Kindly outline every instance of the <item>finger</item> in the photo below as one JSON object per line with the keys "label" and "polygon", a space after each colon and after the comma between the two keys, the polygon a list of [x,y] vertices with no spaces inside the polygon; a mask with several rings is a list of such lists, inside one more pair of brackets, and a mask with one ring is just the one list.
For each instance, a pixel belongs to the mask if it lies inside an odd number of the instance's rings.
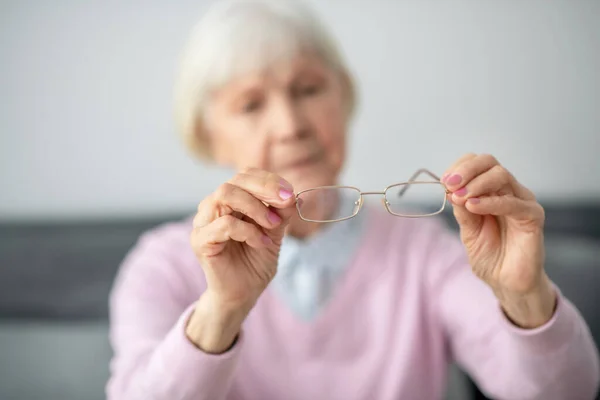
{"label": "finger", "polygon": [[228,182],[243,189],[257,198],[275,207],[287,207],[295,201],[292,185],[288,182],[276,174],[261,170],[252,168],[248,168],[232,177]]}
{"label": "finger", "polygon": [[273,228],[281,223],[281,218],[264,203],[249,193],[237,186],[227,183],[223,183],[215,192],[211,197],[211,201],[198,210],[198,218],[196,222],[201,226],[209,223],[224,215],[228,215],[236,212],[249,218],[261,226],[268,229]]}
{"label": "finger", "polygon": [[265,230],[265,234],[276,244],[281,244],[286,229],[292,217],[297,214],[297,209],[295,204],[292,205],[285,208],[274,209],[276,208],[271,207],[271,211],[275,212],[281,219],[282,221],[278,226],[272,229]]}
{"label": "finger", "polygon": [[468,153],[462,156],[457,160],[445,171],[440,180],[443,184],[445,181],[451,174],[456,168],[457,166],[461,164],[465,161],[476,157],[476,154],[472,153]]}
{"label": "finger", "polygon": [[476,198],[471,198],[466,202],[465,206],[468,211],[474,214],[481,215],[489,215],[510,217],[518,220],[543,222],[544,218],[544,211],[540,204],[533,201],[525,200],[509,195],[504,196],[491,196]]}
{"label": "finger", "polygon": [[481,228],[483,216],[472,213],[463,205],[459,205],[452,203],[453,213],[456,220],[459,226],[461,235],[463,239],[468,238],[475,237]]}
{"label": "finger", "polygon": [[272,240],[256,225],[242,220],[230,215],[226,215],[217,219],[208,225],[200,228],[195,228],[192,233],[192,245],[196,252],[204,256],[211,256],[220,253],[227,242],[231,240],[239,242],[244,242],[254,248],[263,248],[272,244]]}
{"label": "finger", "polygon": [[450,174],[447,178],[444,183],[449,190],[453,192],[461,188],[466,185],[477,176],[489,170],[500,163],[492,156],[487,154],[483,154],[463,161],[463,162],[455,166],[453,170],[448,173]]}
{"label": "finger", "polygon": [[214,199],[214,193],[205,198],[199,203],[197,208],[197,212],[193,220],[193,228],[199,228],[204,227],[219,217],[219,216],[214,207],[215,202]]}
{"label": "finger", "polygon": [[469,198],[490,195],[510,187],[512,178],[508,172],[502,166],[498,164],[487,171],[477,176],[466,185],[452,193],[452,203],[463,206]]}
{"label": "finger", "polygon": [[536,197],[535,195],[532,191],[521,184],[513,177],[513,187],[514,191],[517,196],[518,197],[524,200],[532,201],[536,202]]}

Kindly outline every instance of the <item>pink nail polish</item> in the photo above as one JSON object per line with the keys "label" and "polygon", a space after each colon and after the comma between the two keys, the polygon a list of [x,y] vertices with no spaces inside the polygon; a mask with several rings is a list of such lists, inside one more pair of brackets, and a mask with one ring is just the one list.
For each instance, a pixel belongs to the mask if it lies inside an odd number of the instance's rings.
{"label": "pink nail polish", "polygon": [[268,218],[271,223],[275,224],[281,222],[281,217],[280,217],[274,212],[270,210],[269,210],[268,214]]}
{"label": "pink nail polish", "polygon": [[449,175],[448,173],[445,173],[440,180],[440,182],[445,183],[445,182]]}
{"label": "pink nail polish", "polygon": [[286,200],[293,196],[293,193],[290,191],[286,189],[280,189],[279,194],[280,198],[284,200]]}
{"label": "pink nail polish", "polygon": [[468,202],[472,204],[476,204],[480,203],[480,199],[478,198],[471,198],[467,200],[469,201]]}
{"label": "pink nail polish", "polygon": [[287,190],[290,191],[294,188],[293,187],[290,183],[283,179],[281,179],[280,182],[281,187],[282,187]]}
{"label": "pink nail polish", "polygon": [[454,192],[454,194],[460,197],[462,197],[467,194],[467,190],[466,187],[464,187]]}
{"label": "pink nail polish", "polygon": [[450,185],[458,185],[462,181],[462,177],[460,175],[456,174],[453,174],[455,175],[451,175],[448,179],[447,177],[447,183]]}

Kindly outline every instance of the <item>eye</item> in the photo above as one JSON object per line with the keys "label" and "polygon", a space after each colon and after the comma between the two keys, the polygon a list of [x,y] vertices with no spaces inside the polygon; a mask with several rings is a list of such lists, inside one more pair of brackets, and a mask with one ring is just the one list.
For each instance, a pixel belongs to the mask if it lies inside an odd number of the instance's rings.
{"label": "eye", "polygon": [[322,87],[320,85],[316,84],[303,84],[297,86],[294,91],[294,95],[300,97],[308,96],[312,96],[317,94],[321,91]]}
{"label": "eye", "polygon": [[257,99],[251,99],[247,101],[246,101],[242,104],[241,111],[244,113],[252,113],[259,110],[262,105],[261,101]]}
{"label": "eye", "polygon": [[319,92],[320,91],[320,87],[317,85],[306,85],[301,88],[301,93],[305,95],[313,95]]}

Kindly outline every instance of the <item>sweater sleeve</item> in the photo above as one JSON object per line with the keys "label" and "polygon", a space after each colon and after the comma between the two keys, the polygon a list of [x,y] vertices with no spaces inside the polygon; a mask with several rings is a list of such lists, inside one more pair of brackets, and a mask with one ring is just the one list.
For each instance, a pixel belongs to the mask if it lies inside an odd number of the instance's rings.
{"label": "sweater sleeve", "polygon": [[450,234],[445,233],[433,253],[432,266],[438,271],[433,296],[436,300],[435,307],[446,334],[451,352],[457,364],[466,371],[488,397],[498,399],[593,400],[599,388],[600,374],[598,351],[586,323],[574,305],[554,286],[559,300],[554,315],[545,325],[535,329],[520,329],[507,319],[491,289],[472,273],[460,240]]}
{"label": "sweater sleeve", "polygon": [[151,400],[174,399],[215,400],[225,399],[230,387],[244,341],[244,334],[240,334],[236,343],[228,352],[218,355],[204,353],[192,344],[185,335],[185,328],[199,294],[192,283],[200,274],[182,269],[182,262],[176,256],[185,250],[177,252],[177,244],[163,243],[164,238],[146,237],[133,249],[123,263],[110,299],[110,338],[114,353],[110,366],[110,378],[105,389],[108,400]]}

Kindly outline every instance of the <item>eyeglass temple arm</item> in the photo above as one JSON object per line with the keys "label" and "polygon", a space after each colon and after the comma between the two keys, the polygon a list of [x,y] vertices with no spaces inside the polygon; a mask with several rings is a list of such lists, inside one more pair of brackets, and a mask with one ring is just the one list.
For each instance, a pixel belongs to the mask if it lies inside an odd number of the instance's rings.
{"label": "eyeglass temple arm", "polygon": [[[409,182],[411,182],[415,180],[419,175],[424,174],[428,175],[432,178],[437,181],[440,181],[440,178],[435,174],[427,169],[421,168],[414,173],[408,181]],[[398,197],[402,196],[408,188],[407,184],[398,192]]]}

